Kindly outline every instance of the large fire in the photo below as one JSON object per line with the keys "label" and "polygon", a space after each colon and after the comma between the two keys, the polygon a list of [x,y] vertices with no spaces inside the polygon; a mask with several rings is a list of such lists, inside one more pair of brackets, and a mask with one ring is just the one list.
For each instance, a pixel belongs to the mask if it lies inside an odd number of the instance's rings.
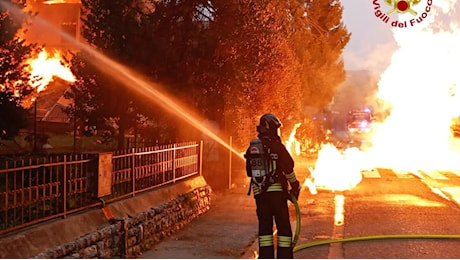
{"label": "large fire", "polygon": [[69,82],[74,82],[75,78],[68,66],[64,65],[62,56],[60,52],[56,50],[51,56],[44,48],[38,55],[37,57],[28,61],[29,67],[30,77],[29,84],[36,89],[37,94],[42,91],[53,81],[55,77],[57,77]]}
{"label": "large fire", "polygon": [[[330,144],[325,144],[319,152],[317,161],[311,177],[316,187],[325,187],[332,190],[342,190],[351,189],[361,181],[361,171],[377,168],[389,168],[395,171],[404,171],[409,172],[443,170],[455,171],[460,169],[460,139],[453,138],[450,128],[452,119],[460,115],[460,42],[460,21],[449,21],[451,12],[455,12],[456,1],[433,1],[433,9],[425,22],[411,28],[393,28],[394,37],[400,48],[393,53],[390,65],[381,76],[378,86],[378,98],[391,107],[390,115],[384,121],[377,125],[368,140],[367,148],[357,149],[352,147],[342,151]],[[305,185],[312,182],[308,179]]]}
{"label": "large fire", "polygon": [[350,189],[357,185],[362,180],[361,171],[362,167],[360,161],[359,150],[356,148],[352,148],[346,149],[344,153],[340,152],[336,147],[331,144],[325,144],[318,153],[318,158],[314,169],[311,173],[311,177],[313,178],[315,186],[326,189],[330,189],[333,191],[342,191]]}
{"label": "large fire", "polygon": [[298,127],[300,127],[301,123],[296,123],[298,124],[295,124],[293,129],[290,134],[288,139],[286,142],[286,146],[287,150],[291,153],[295,152],[296,155],[299,155],[301,151],[300,147],[300,143],[295,137]]}
{"label": "large fire", "polygon": [[23,107],[29,108],[34,102],[41,91],[45,90],[47,86],[57,78],[59,78],[68,82],[75,82],[75,77],[71,71],[69,67],[65,62],[60,52],[56,50],[51,56],[44,48],[37,56],[26,61],[26,70],[30,73],[29,84],[31,86],[35,89],[33,97],[25,98],[23,101]]}

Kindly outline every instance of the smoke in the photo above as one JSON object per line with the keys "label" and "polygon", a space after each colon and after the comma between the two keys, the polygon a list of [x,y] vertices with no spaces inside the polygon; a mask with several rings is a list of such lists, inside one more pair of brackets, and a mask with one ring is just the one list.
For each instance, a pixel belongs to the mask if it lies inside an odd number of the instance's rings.
{"label": "smoke", "polygon": [[363,66],[369,70],[374,72],[380,74],[390,65],[391,59],[391,54],[395,52],[398,46],[395,41],[388,41],[388,42],[377,44],[370,53],[367,58],[364,62]]}

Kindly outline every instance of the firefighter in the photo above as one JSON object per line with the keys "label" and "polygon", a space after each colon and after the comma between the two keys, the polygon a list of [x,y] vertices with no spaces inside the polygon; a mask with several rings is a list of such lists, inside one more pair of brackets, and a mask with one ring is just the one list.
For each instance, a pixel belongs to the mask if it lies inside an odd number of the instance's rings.
{"label": "firefighter", "polygon": [[[292,233],[288,208],[289,193],[293,194],[297,199],[300,191],[299,183],[294,172],[294,162],[286,148],[282,143],[279,134],[279,129],[282,125],[278,118],[272,114],[265,114],[260,118],[260,122],[257,127],[258,137],[269,149],[271,163],[272,178],[267,178],[268,182],[265,189],[251,181],[251,185],[256,203],[256,209],[259,225],[258,237],[259,239],[259,258],[275,259],[275,248],[273,236],[273,225],[275,220],[277,231],[277,245],[276,254],[277,258],[293,258],[292,237]],[[251,166],[247,159],[246,166],[246,170],[250,172]],[[288,192],[288,184],[291,188]]]}

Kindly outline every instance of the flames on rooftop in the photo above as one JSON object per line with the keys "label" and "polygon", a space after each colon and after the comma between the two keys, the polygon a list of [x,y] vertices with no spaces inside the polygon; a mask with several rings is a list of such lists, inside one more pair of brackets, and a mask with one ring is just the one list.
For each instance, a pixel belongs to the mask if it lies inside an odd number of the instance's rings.
{"label": "flames on rooftop", "polygon": [[[74,82],[75,78],[70,69],[67,61],[65,55],[68,51],[74,51],[75,47],[64,39],[58,34],[46,28],[40,23],[36,22],[33,17],[30,25],[27,25],[26,32],[23,36],[26,41],[32,43],[36,43],[40,46],[46,46],[31,59],[28,60],[26,70],[31,74],[29,84],[35,89],[37,94],[46,89],[49,84],[58,78],[68,82]],[[81,1],[77,0],[49,0],[49,1],[27,0],[27,9],[37,14],[37,19],[43,19],[78,39],[79,38],[80,10]]]}

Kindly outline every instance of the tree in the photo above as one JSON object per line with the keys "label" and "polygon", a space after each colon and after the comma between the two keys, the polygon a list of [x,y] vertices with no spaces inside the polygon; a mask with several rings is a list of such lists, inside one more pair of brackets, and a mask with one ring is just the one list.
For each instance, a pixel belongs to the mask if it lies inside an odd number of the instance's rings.
{"label": "tree", "polygon": [[313,38],[308,43],[309,62],[303,64],[305,67],[305,80],[302,87],[303,97],[303,103],[308,106],[322,109],[331,102],[339,86],[345,79],[345,74],[342,56],[343,49],[349,41],[350,35],[346,29],[342,21],[342,6],[339,0],[304,0],[306,8],[305,23]]}
{"label": "tree", "polygon": [[[166,90],[187,101],[192,101],[194,96],[193,74],[196,62],[203,55],[209,55],[198,49],[204,39],[200,34],[203,27],[202,22],[197,17],[198,10],[208,1],[128,1],[119,0],[110,2],[95,0],[82,1],[83,11],[83,23],[82,34],[90,45],[130,67],[134,68],[151,79],[166,86]],[[140,95],[135,95],[121,82],[114,81],[102,73],[97,63],[91,64],[92,60],[83,51],[74,56],[72,71],[79,79],[68,96],[76,100],[81,100],[68,110],[78,117],[83,117],[78,121],[98,124],[99,129],[103,127],[113,132],[106,122],[110,121],[115,123],[119,147],[122,148],[125,132],[141,124],[140,120],[155,125],[166,124],[170,126],[170,134],[174,133],[175,124],[154,104],[148,103]]]}
{"label": "tree", "polygon": [[[337,1],[292,0],[288,1],[262,0],[219,0],[137,1],[119,0],[110,2],[99,0],[82,0],[84,10],[83,35],[91,45],[128,66],[134,68],[155,81],[163,84],[168,92],[194,106],[200,114],[226,125],[228,133],[244,141],[259,117],[264,113],[271,112],[281,117],[288,128],[301,120],[301,108],[306,105],[321,108],[330,102],[338,85],[344,77],[341,53],[349,36],[341,22],[341,4]],[[81,91],[77,91],[82,109],[89,112],[84,117],[102,118],[106,121],[111,118],[117,124],[120,140],[126,130],[138,123],[139,116],[157,120],[163,116],[161,112],[152,112],[152,105],[135,96],[119,82],[114,82],[97,71],[97,64],[86,65],[92,60],[80,53],[75,59],[75,74],[83,73],[76,85]]]}
{"label": "tree", "polygon": [[249,139],[244,133],[252,133],[249,127],[257,123],[257,119],[262,113],[271,112],[277,114],[281,118],[286,118],[285,125],[289,129],[301,119],[300,108],[306,106],[311,106],[322,109],[331,101],[339,84],[344,80],[343,62],[341,60],[341,53],[349,39],[349,35],[341,21],[342,8],[339,1],[323,0],[316,1],[306,0],[280,1],[265,0],[261,1],[246,0],[218,1],[212,2],[217,11],[209,27],[218,37],[213,63],[218,69],[219,83],[224,91],[227,107],[234,135]]}
{"label": "tree", "polygon": [[238,137],[237,140],[241,141],[240,145],[246,145],[247,139],[254,135],[254,126],[259,118],[263,113],[272,112],[283,118],[297,118],[300,110],[300,86],[296,75],[298,63],[294,54],[288,43],[288,2],[270,1],[236,0],[232,1],[213,1],[216,10],[215,19],[210,25],[210,30],[214,32],[218,39],[212,64],[217,68],[217,73],[220,77],[218,83],[221,87],[222,94],[225,98],[228,130],[231,135]]}
{"label": "tree", "polygon": [[[211,63],[216,38],[209,34],[209,24],[212,19],[213,8],[209,0],[188,0],[170,1],[155,1],[155,11],[146,15],[142,22],[142,34],[138,37],[135,45],[144,50],[138,59],[140,67],[145,68],[145,72],[156,82],[162,83],[165,91],[186,105],[198,115],[206,118],[215,120],[220,118],[216,115],[222,114],[222,99],[215,84],[215,80]],[[190,132],[188,125],[184,127],[182,121],[177,119],[174,123],[177,134],[186,134]],[[151,119],[160,116],[150,114]],[[185,133],[180,133],[181,128],[186,129]]]}
{"label": "tree", "polygon": [[27,122],[27,110],[23,106],[23,102],[32,94],[33,90],[29,84],[29,74],[26,69],[26,61],[31,58],[36,46],[33,44],[27,44],[24,40],[20,38],[22,25],[26,22],[26,15],[17,15],[25,5],[25,1],[2,1],[0,4],[0,112],[0,139],[8,139],[13,137],[18,133],[20,129],[26,126]]}
{"label": "tree", "polygon": [[[136,126],[139,116],[142,112],[137,104],[139,104],[138,98],[121,82],[111,79],[110,75],[104,74],[98,63],[82,50],[72,58],[72,70],[78,80],[71,87],[71,91],[67,93],[67,97],[74,99],[74,105],[67,110],[80,122],[82,128],[96,126],[98,130],[110,136],[117,136],[118,149],[123,149],[125,144],[125,134],[132,128]],[[91,46],[124,64],[136,66],[135,53],[137,51],[136,46],[130,44],[131,40],[138,35],[140,30],[138,16],[142,14],[141,6],[136,5],[142,1],[119,0],[115,1],[82,0],[82,35]]]}
{"label": "tree", "polygon": [[0,139],[10,139],[17,135],[20,129],[27,126],[27,110],[23,108],[20,104],[20,99],[11,92],[7,91],[1,91],[0,94]]}

